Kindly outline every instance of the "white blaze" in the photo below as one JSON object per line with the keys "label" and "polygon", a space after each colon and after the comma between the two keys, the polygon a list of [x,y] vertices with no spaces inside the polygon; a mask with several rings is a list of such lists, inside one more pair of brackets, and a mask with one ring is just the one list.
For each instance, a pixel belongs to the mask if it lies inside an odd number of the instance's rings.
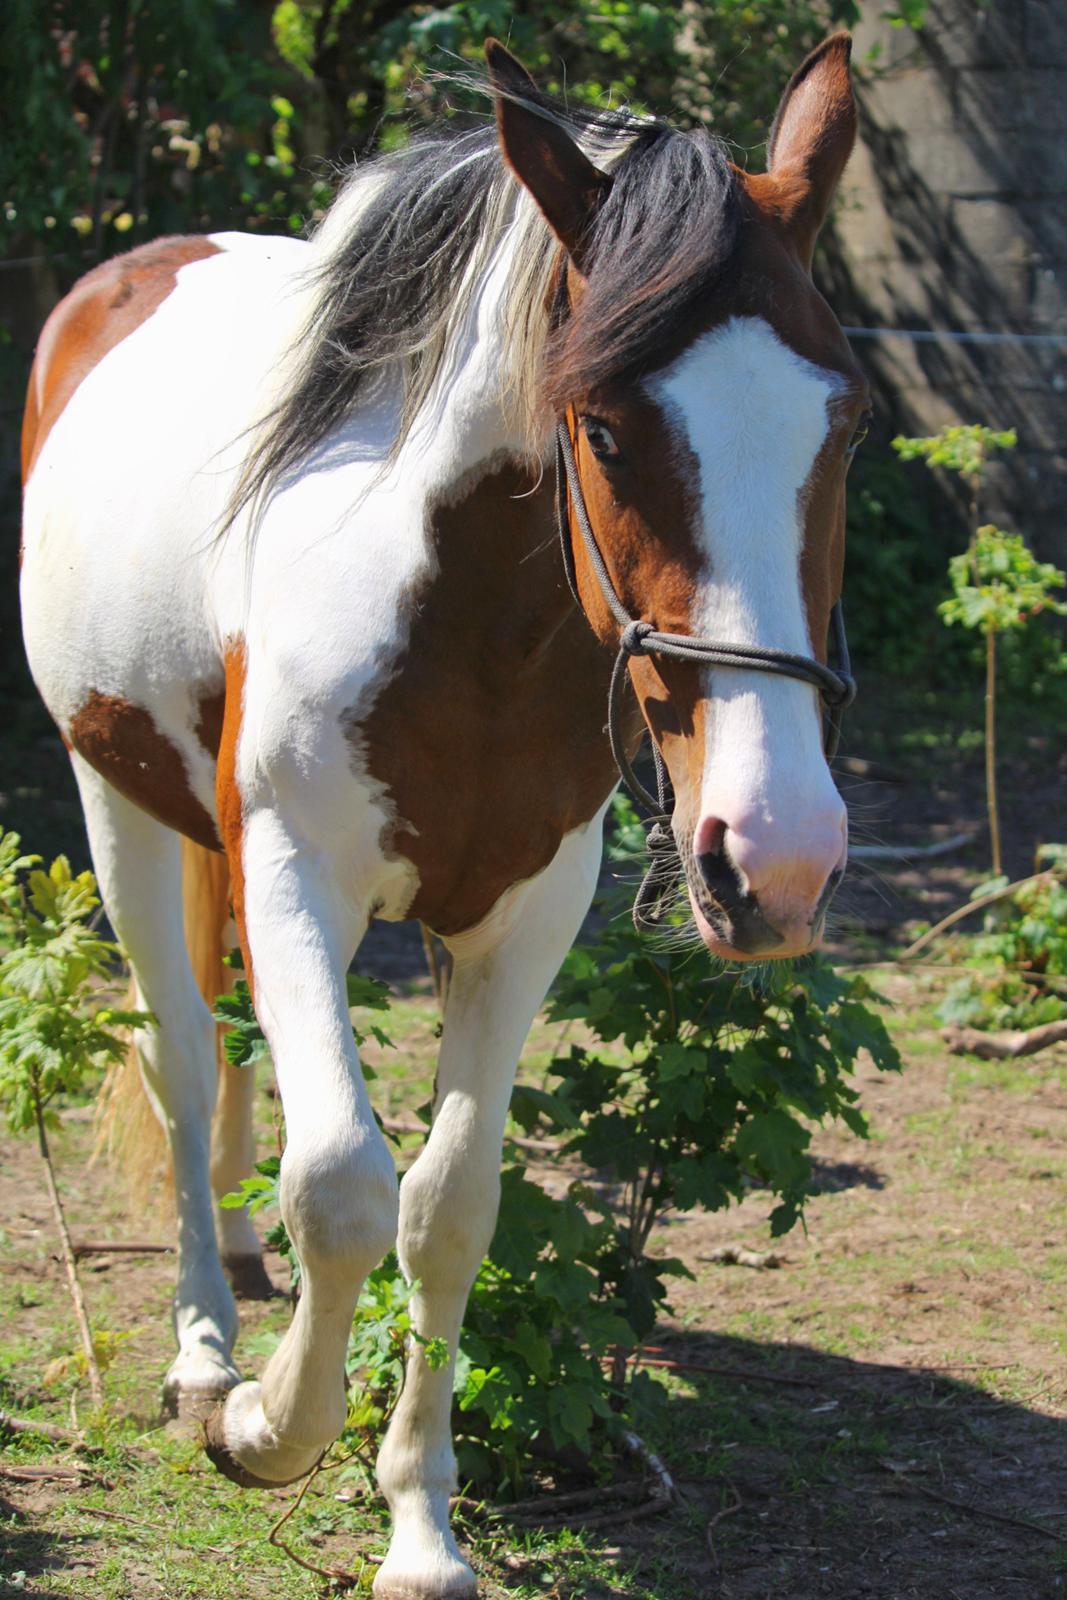
{"label": "white blaze", "polygon": [[[830,404],[843,386],[843,378],[796,355],[760,318],[733,318],[702,337],[648,386],[698,463],[700,516],[697,534],[703,545],[704,568],[690,618],[694,633],[719,641],[813,654],[799,577],[804,533],[803,492],[831,424]],[[725,819],[732,826],[749,817],[760,832],[780,825],[794,845],[805,831],[807,815],[841,809],[823,757],[821,711],[816,691],[801,681],[747,669],[713,668],[706,672],[705,691],[712,704],[706,719],[707,746],[700,812]]]}

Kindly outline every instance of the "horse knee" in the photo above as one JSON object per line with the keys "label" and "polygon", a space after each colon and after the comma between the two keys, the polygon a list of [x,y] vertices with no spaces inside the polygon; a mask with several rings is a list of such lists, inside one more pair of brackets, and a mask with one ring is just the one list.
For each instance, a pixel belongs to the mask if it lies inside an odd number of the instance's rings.
{"label": "horse knee", "polygon": [[498,1166],[482,1169],[477,1162],[442,1167],[432,1162],[430,1149],[407,1171],[400,1186],[400,1247],[406,1274],[440,1290],[452,1289],[466,1294],[472,1277],[491,1243],[499,1202],[500,1183]]}
{"label": "horse knee", "polygon": [[382,1259],[396,1241],[398,1222],[398,1188],[395,1170],[387,1151],[368,1140],[361,1145],[336,1144],[297,1148],[290,1146],[282,1160],[280,1195],[282,1216],[304,1268],[347,1269],[361,1277]]}

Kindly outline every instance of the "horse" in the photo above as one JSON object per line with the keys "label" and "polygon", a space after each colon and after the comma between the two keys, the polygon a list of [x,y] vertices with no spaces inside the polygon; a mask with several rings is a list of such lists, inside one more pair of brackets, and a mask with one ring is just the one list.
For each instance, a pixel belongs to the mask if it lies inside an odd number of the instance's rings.
{"label": "horse", "polygon": [[[869,407],[865,382],[810,272],[813,245],[855,138],[848,35],[834,34],[801,64],[772,124],[766,174],[738,170],[713,135],[622,111],[569,111],[548,98],[500,43],[486,45],[495,124],[429,135],[354,170],[309,241],[229,233],[158,240],[93,268],[44,326],[31,377],[24,433],[23,621],[31,672],[71,754],[103,898],[153,1025],[136,1036],[144,1086],[169,1142],[177,1204],[176,1356],[164,1382],[169,1405],[206,1414],[207,1451],[239,1484],[275,1487],[307,1475],[345,1423],[345,1348],[361,1281],[396,1241],[420,1336],[446,1340],[452,1360],[432,1367],[417,1344],[376,1465],[393,1532],[373,1587],[378,1600],[472,1597],[477,1583],[449,1528],[453,1364],[466,1297],[494,1230],[500,1150],[514,1071],[527,1031],[592,899],[615,769],[604,704],[623,617],[633,619],[615,738],[631,757],[646,726],[674,785],[673,831],[697,930],[712,953],[734,962],[811,949],[847,853],[845,813],[826,762],[817,676],[843,574],[845,476]],[[272,1053],[287,1128],[280,1207],[303,1272],[291,1327],[257,1381],[243,1381],[232,1354],[238,1324],[231,1279],[262,1281],[258,1240],[245,1213],[213,1207],[251,1161],[249,1089],[228,1083],[211,1147],[218,1047],[209,1008],[231,904],[256,1013]],[[453,959],[429,1139],[401,1182],[376,1124],[352,1036],[344,977],[371,919],[420,919],[442,937]],[[652,633],[729,641],[736,658],[710,662],[643,648]],[[555,543],[551,458],[557,425],[567,446],[561,513],[576,606]],[[809,663],[808,673],[764,670],[761,655]],[[597,549],[575,532],[580,510]]]}

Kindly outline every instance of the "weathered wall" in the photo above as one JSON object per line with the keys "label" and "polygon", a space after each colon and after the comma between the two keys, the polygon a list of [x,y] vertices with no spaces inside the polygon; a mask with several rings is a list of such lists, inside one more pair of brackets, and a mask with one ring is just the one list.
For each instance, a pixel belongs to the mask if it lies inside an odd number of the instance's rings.
{"label": "weathered wall", "polygon": [[[1067,335],[1067,0],[930,0],[923,31],[890,28],[880,17],[881,0],[865,0],[854,53],[861,68],[861,142],[846,175],[844,199],[836,220],[836,250],[829,266],[833,304],[843,322],[872,327]],[[924,433],[952,420],[1018,428],[1020,448],[991,474],[990,511],[1001,514],[1049,558],[1067,566],[1067,345],[966,346],[947,340],[934,345],[886,338],[857,341],[856,350],[875,377],[897,427]],[[862,67],[865,55],[876,44],[882,47],[874,69]]]}

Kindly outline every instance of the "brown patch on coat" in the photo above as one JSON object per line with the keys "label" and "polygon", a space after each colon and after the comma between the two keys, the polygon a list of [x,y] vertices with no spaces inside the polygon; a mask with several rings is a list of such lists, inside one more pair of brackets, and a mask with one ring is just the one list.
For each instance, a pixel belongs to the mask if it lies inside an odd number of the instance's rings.
{"label": "brown patch on coat", "polygon": [[67,729],[71,745],[93,768],[129,800],[166,825],[177,830],[205,848],[217,850],[220,842],[212,818],[191,790],[182,752],[157,728],[148,710],[119,696],[106,694],[93,689]]}
{"label": "brown patch on coat", "polygon": [[243,639],[227,641],[224,658],[225,676],[224,712],[218,751],[216,782],[216,799],[220,833],[230,869],[230,897],[244,962],[244,972],[250,991],[254,994],[254,976],[245,923],[245,880],[243,864],[243,803],[237,780],[236,764],[243,709],[246,673],[246,652]]}
{"label": "brown patch on coat", "polygon": [[50,431],[81,382],[106,354],[144,323],[175,288],[181,267],[221,252],[207,237],[166,237],[100,264],[84,276],[52,312],[41,333],[29,384],[22,434],[22,479],[26,484]]}
{"label": "brown patch on coat", "polygon": [[[613,655],[597,642],[568,592],[553,527],[551,486],[545,482],[538,493],[527,469],[512,463],[497,465],[458,498],[431,511],[438,572],[410,601],[411,629],[406,655],[365,718],[355,708],[345,720],[355,765],[386,785],[398,815],[385,844],[412,862],[420,876],[410,913],[446,936],[471,928],[484,918],[507,888],[547,867],[565,834],[594,817],[618,778],[605,732],[607,691]],[[634,736],[639,726],[635,713],[627,731]]]}
{"label": "brown patch on coat", "polygon": [[224,685],[221,689],[202,690],[197,697],[198,718],[194,728],[195,735],[203,750],[213,758],[217,758],[221,743],[224,718],[226,693]]}

